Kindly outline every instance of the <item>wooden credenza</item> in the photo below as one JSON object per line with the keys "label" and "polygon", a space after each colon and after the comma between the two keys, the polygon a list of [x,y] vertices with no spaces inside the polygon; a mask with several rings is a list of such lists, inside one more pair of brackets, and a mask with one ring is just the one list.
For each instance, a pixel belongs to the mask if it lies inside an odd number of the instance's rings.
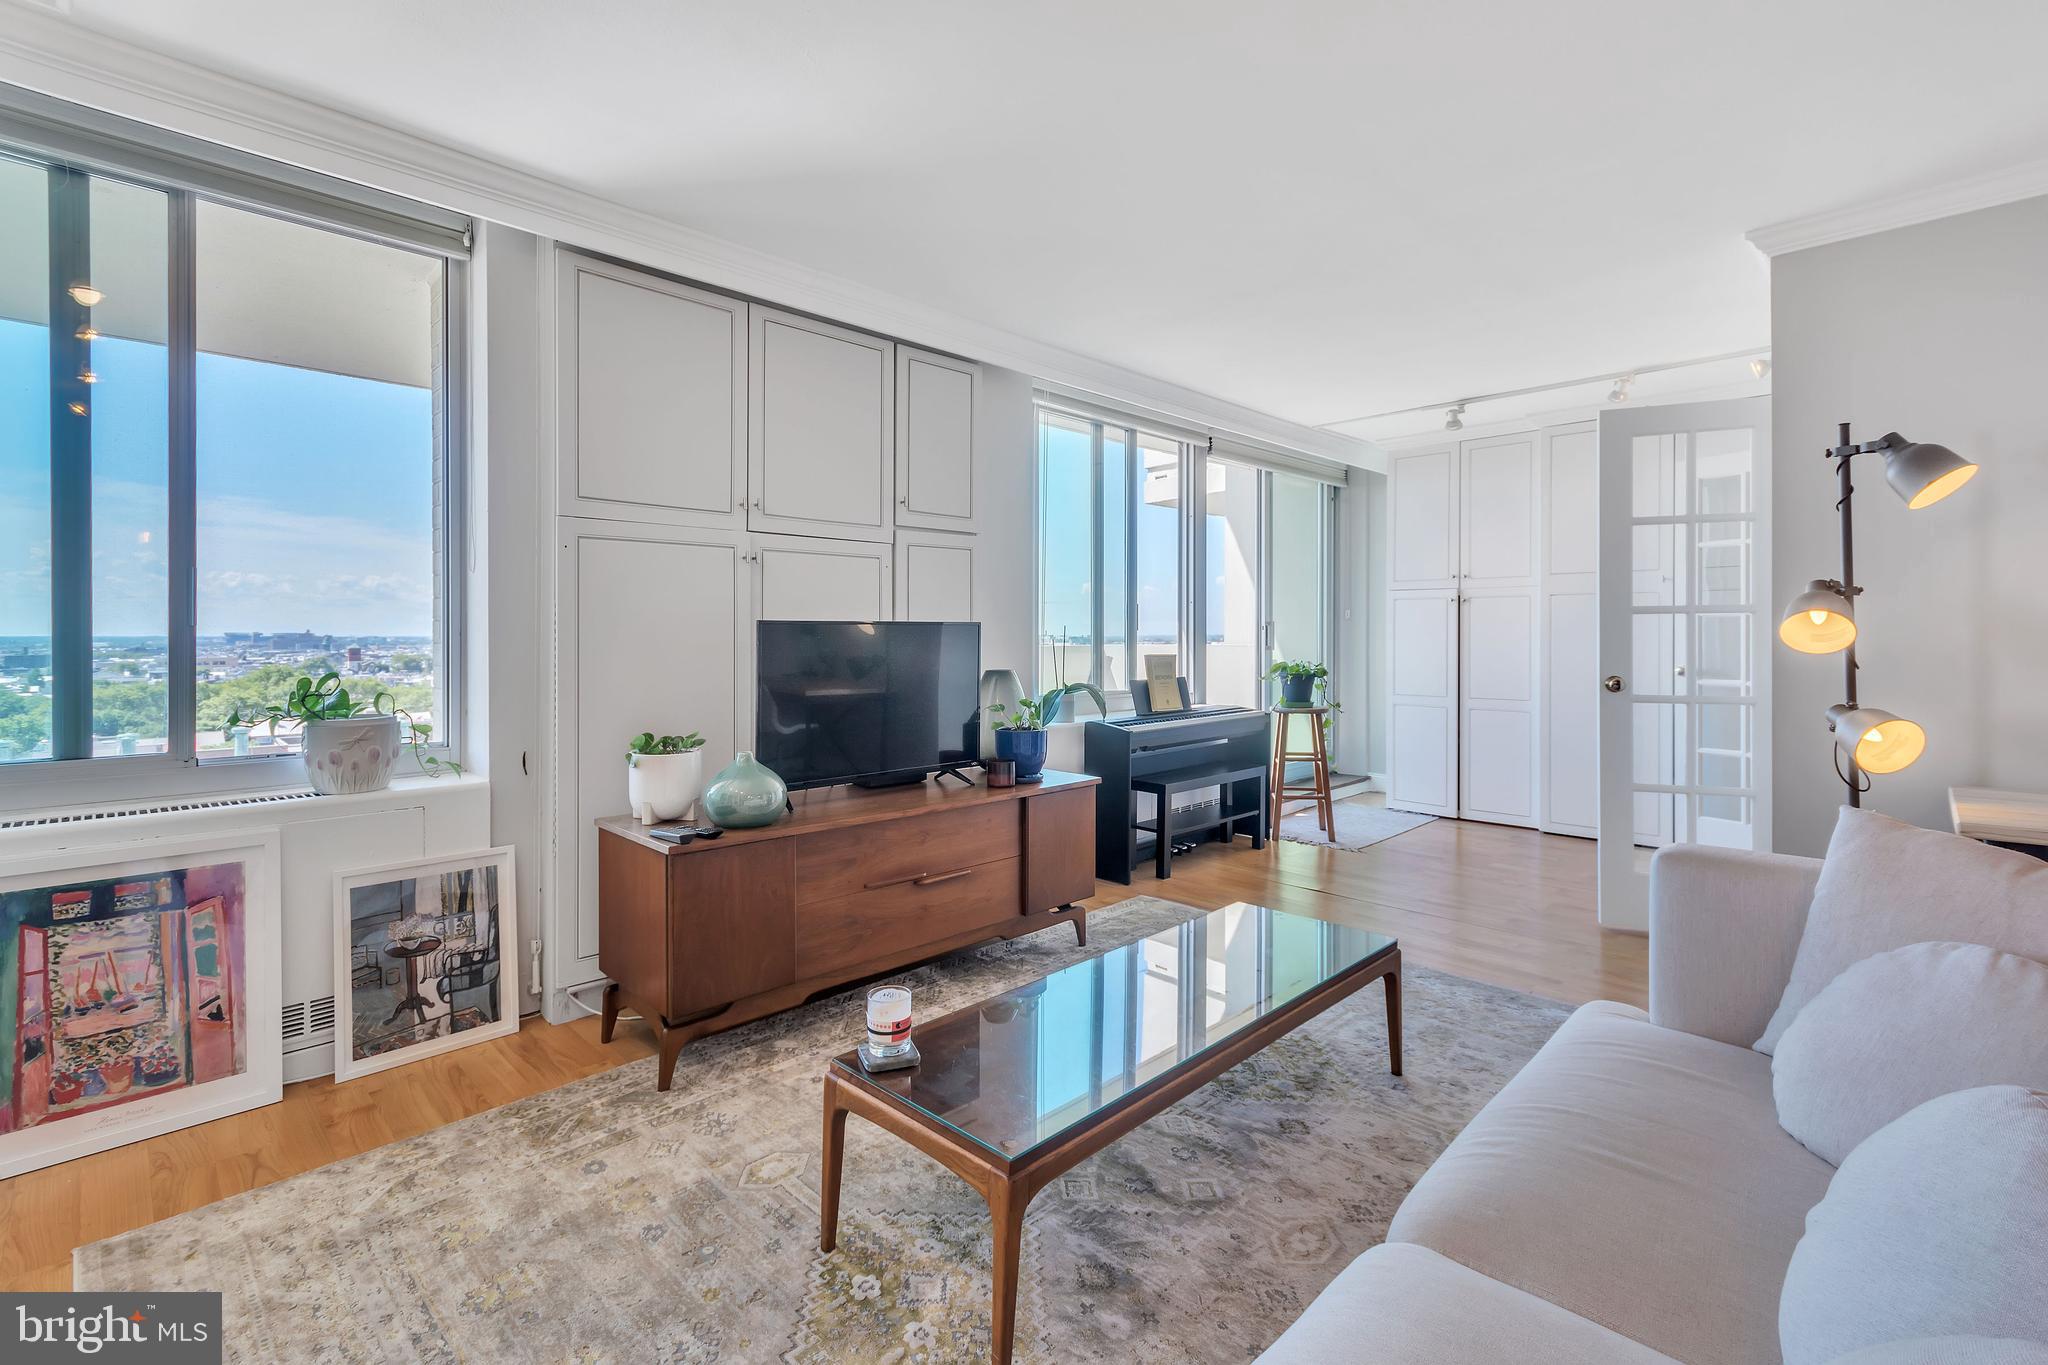
{"label": "wooden credenza", "polygon": [[612,982],[605,992],[602,1037],[610,1042],[622,1004],[649,1021],[659,1038],[659,1089],[669,1089],[677,1052],[689,1041],[791,1007],[823,991],[983,941],[1014,937],[1066,921],[1086,943],[1084,899],[1094,894],[1094,777],[1047,771],[1043,783],[1000,789],[935,784],[872,791],[843,787],[798,794],[796,813],[771,826],[676,846],[651,838],[631,816],[601,818],[599,829],[599,966]]}

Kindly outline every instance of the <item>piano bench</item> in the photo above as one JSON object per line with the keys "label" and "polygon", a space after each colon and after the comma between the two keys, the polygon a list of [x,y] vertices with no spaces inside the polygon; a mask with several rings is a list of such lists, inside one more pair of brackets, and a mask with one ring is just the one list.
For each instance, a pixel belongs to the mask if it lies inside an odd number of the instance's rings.
{"label": "piano bench", "polygon": [[[1170,878],[1172,844],[1176,836],[1218,829],[1226,831],[1226,838],[1235,838],[1239,821],[1250,820],[1253,849],[1263,849],[1266,835],[1264,823],[1270,773],[1263,763],[1254,767],[1229,768],[1220,766],[1177,770],[1130,779],[1131,790],[1154,796],[1158,813],[1153,821],[1135,821],[1134,828],[1155,833],[1155,875],[1162,881]],[[1180,793],[1214,787],[1220,789],[1216,815],[1183,823],[1175,821],[1170,799]],[[1257,801],[1250,809],[1233,809],[1231,803],[1233,784],[1242,781],[1257,782]]]}

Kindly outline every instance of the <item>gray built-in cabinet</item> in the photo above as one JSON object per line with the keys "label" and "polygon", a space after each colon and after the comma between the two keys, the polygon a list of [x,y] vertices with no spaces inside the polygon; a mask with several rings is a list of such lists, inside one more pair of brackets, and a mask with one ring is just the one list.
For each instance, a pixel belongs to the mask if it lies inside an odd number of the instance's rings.
{"label": "gray built-in cabinet", "polygon": [[975,619],[978,507],[974,431],[982,378],[977,364],[565,250],[557,252],[556,503],[554,570],[554,863],[547,995],[597,979],[595,817],[626,811],[625,744],[639,730],[703,733],[706,777],[753,741],[754,623],[764,619]]}

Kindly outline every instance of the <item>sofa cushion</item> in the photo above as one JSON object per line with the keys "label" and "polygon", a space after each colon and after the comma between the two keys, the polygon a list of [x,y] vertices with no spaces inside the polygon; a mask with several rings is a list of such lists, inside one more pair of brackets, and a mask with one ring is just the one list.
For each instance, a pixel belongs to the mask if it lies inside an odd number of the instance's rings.
{"label": "sofa cushion", "polygon": [[1911,826],[1874,812],[1843,807],[1815,888],[1788,985],[1755,1049],[1769,1054],[1801,1008],[1846,968],[1871,955],[1914,943],[1947,940],[1980,944],[2048,961],[2048,862],[1952,835]]}
{"label": "sofa cushion", "polygon": [[1837,1166],[1859,1142],[1923,1102],[1952,1091],[2006,1083],[2048,1091],[2048,965],[1971,943],[1921,943],[1874,955],[1847,968],[1804,1007],[1782,1035],[1772,1061],[1774,1095],[1780,1125],[1817,1155]]}
{"label": "sofa cushion", "polygon": [[1770,1360],[1777,1352],[1777,1307],[1784,1269],[1803,1230],[1803,1214],[1823,1196],[1833,1171],[1777,1126],[1768,1060],[1753,1051],[1654,1025],[1640,1009],[1599,1001],[1578,1010],[1534,1058],[1477,1116],[1414,1187],[1391,1223],[1388,1240],[1414,1242],[1693,1365]]}
{"label": "sofa cushion", "polygon": [[1381,1244],[1355,1259],[1263,1355],[1256,1365],[1340,1365],[1344,1362],[1370,1362],[1374,1365],[1438,1365],[1445,1362],[1512,1361],[1532,1365],[1656,1365],[1669,1358],[1539,1298],[1489,1278],[1414,1244]]}
{"label": "sofa cushion", "polygon": [[1991,1337],[2048,1338],[2048,1096],[2013,1085],[1957,1092],[1929,1101],[1867,1138],[1844,1161],[1825,1197],[1807,1216],[1807,1228],[1786,1272],[1780,1312],[1781,1344],[1786,1365],[1822,1365],[1849,1351],[1904,1338],[1966,1334]]}
{"label": "sofa cushion", "polygon": [[1836,1358],[1830,1365],[2048,1365],[2048,1344],[2012,1338],[1999,1339],[1968,1336],[1944,1336],[1915,1338],[1884,1343],[1860,1349]]}

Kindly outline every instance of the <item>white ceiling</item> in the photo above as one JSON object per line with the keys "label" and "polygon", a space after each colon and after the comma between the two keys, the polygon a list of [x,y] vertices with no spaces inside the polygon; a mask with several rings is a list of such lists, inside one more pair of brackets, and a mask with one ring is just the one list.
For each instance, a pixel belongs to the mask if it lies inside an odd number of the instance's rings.
{"label": "white ceiling", "polygon": [[1245,4],[1240,0],[676,4],[669,0],[361,0],[314,7],[259,0],[71,0],[69,22],[448,144],[762,251],[1301,423],[1324,424],[1441,399],[1768,345],[1768,269],[1745,230],[1985,172],[2048,154],[2048,7],[2035,0],[1735,0],[1689,5],[1595,1]]}

